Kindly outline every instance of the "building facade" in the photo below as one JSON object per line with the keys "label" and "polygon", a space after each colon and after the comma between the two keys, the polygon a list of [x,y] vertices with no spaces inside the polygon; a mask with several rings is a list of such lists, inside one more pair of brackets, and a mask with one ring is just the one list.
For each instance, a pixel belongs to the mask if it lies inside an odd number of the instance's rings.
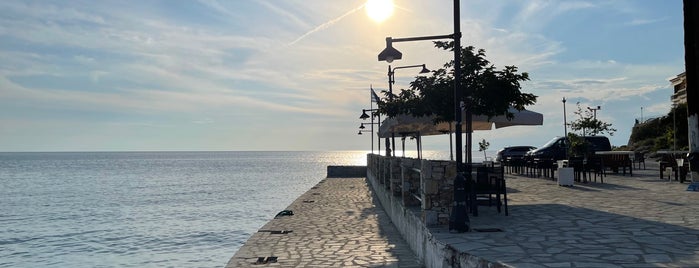
{"label": "building facade", "polygon": [[674,91],[671,97],[672,102],[674,106],[681,104],[687,103],[687,94],[686,73],[684,72],[672,78],[671,77],[670,81],[673,87]]}

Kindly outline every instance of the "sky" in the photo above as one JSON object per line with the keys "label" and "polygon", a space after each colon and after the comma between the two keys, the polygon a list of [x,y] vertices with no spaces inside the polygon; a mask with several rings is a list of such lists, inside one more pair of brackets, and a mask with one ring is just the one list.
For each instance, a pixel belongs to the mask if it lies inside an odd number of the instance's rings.
{"label": "sky", "polygon": [[[0,8],[0,151],[287,151],[371,150],[371,134],[357,135],[362,109],[371,108],[370,89],[387,90],[387,63],[377,61],[377,55],[385,46],[385,38],[453,34],[453,1],[396,0],[393,15],[380,23],[366,16],[363,0],[233,0],[56,1],[2,0]],[[670,110],[672,89],[669,79],[684,71],[682,0],[499,1],[465,0],[461,2],[462,45],[486,50],[486,58],[498,68],[513,64],[532,78],[522,85],[522,91],[538,95],[537,104],[526,108],[544,114],[543,126],[521,126],[473,132],[474,143],[486,138],[493,150],[512,145],[540,145],[564,133],[562,97],[566,98],[567,121],[575,120],[576,102],[583,108],[600,106],[596,116],[618,130],[610,139],[614,146],[626,145],[636,119],[664,115]],[[454,55],[438,49],[430,41],[394,43],[404,59],[391,63],[393,67],[425,63],[430,70],[439,68]],[[394,91],[406,88],[418,73],[419,69],[397,69]],[[423,137],[423,150],[449,150],[449,136]],[[414,141],[407,140],[406,147],[414,146]]]}

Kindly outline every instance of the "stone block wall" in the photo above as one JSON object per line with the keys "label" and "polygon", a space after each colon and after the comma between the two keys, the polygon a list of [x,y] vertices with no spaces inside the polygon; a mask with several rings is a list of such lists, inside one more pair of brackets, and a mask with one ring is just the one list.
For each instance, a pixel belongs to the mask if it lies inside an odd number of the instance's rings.
{"label": "stone block wall", "polygon": [[422,206],[423,218],[427,226],[438,225],[448,225],[451,208],[453,204],[453,179],[456,174],[456,167],[453,161],[431,161],[427,160],[422,162],[421,170],[422,170],[421,182],[422,198],[423,199]]}
{"label": "stone block wall", "polygon": [[453,179],[456,173],[456,168],[453,161],[430,160],[422,159],[380,156],[382,155],[368,154],[367,169],[377,181],[382,186],[405,206],[420,206],[421,218],[426,226],[443,225],[448,225],[450,212],[453,202]]}

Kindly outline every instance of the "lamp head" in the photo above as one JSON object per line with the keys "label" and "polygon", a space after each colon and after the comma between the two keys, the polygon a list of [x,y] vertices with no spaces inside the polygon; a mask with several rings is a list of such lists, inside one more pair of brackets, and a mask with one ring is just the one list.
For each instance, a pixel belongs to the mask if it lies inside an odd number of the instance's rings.
{"label": "lamp head", "polygon": [[365,129],[365,127],[363,123],[361,124],[360,125],[359,129]]}
{"label": "lamp head", "polygon": [[367,115],[366,110],[363,110],[362,114],[359,118],[363,120],[365,120],[369,118],[369,115]]}
{"label": "lamp head", "polygon": [[358,133],[358,135],[362,135],[361,129]]}
{"label": "lamp head", "polygon": [[425,64],[422,65],[422,70],[419,72],[422,74],[431,72],[430,71],[430,70],[426,68]]}
{"label": "lamp head", "polygon": [[398,60],[402,59],[402,53],[394,48],[392,46],[392,38],[387,36],[386,41],[386,47],[383,51],[382,50],[378,56],[378,61],[385,61],[389,63],[393,62],[394,60]]}

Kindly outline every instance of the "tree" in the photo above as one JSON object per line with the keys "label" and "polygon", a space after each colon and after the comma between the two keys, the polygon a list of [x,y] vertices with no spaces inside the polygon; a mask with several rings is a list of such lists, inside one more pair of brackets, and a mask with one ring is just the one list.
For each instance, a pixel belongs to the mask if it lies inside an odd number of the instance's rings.
{"label": "tree", "polygon": [[588,135],[593,136],[606,133],[612,137],[616,129],[612,128],[612,124],[598,120],[590,110],[583,110],[581,107],[579,102],[576,102],[577,110],[574,112],[579,118],[569,123],[572,131],[578,132],[581,134],[577,134],[572,132],[568,132],[568,140],[570,144],[568,151],[569,156],[581,156],[589,153],[589,143],[582,137]]}
{"label": "tree", "polygon": [[[458,82],[463,93],[465,105],[469,106],[473,114],[491,116],[505,115],[509,118],[515,116],[507,110],[512,107],[518,110],[523,110],[525,106],[535,104],[537,96],[533,94],[520,92],[521,82],[529,80],[528,72],[519,73],[516,66],[508,66],[498,71],[485,57],[485,51],[481,49],[477,50],[472,46],[462,48],[461,65],[461,78]],[[386,97],[378,101],[379,112],[390,117],[406,114],[418,117],[431,115],[435,115],[435,123],[454,121],[454,78],[453,73],[454,61],[452,60],[444,64],[443,68],[432,71],[432,75],[418,77],[411,83],[409,88],[401,90],[399,94],[394,96],[388,96],[389,92],[383,91]],[[452,52],[455,45],[451,42],[435,42],[435,47]]]}
{"label": "tree", "polygon": [[486,151],[490,145],[491,144],[484,139],[483,138],[481,142],[479,142],[479,151],[483,151],[484,155],[484,160],[488,159],[487,158]]}
{"label": "tree", "polygon": [[582,131],[582,136],[588,135],[593,136],[606,133],[612,137],[616,129],[612,128],[612,124],[599,120],[594,116],[592,112],[588,110],[584,111],[581,107],[579,102],[576,102],[577,110],[574,114],[578,115],[578,119],[575,120],[569,123],[572,130],[578,132]]}

